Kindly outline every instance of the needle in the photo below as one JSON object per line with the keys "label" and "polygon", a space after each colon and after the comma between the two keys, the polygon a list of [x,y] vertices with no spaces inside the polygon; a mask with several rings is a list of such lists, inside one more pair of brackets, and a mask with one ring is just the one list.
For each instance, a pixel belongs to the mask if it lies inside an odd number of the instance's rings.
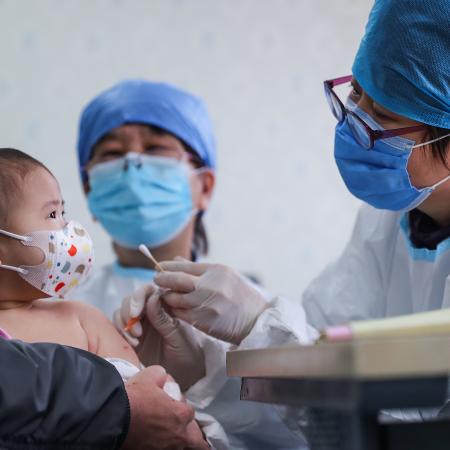
{"label": "needle", "polygon": [[156,269],[161,272],[164,272],[164,269],[162,267],[156,260],[153,256],[148,248],[144,244],[140,244],[139,246],[139,250],[154,263]]}

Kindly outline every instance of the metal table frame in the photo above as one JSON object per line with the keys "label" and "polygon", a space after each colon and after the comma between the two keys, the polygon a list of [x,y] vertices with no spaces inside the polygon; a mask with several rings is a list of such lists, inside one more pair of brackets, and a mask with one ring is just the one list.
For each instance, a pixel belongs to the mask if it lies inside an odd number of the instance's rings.
{"label": "metal table frame", "polygon": [[450,420],[437,420],[421,422],[380,423],[379,414],[381,410],[438,407],[443,405],[447,392],[448,378],[444,376],[427,377],[383,380],[339,379],[292,379],[243,377],[241,389],[241,400],[246,400],[287,405],[292,407],[305,408],[308,422],[306,433],[311,450],[448,450],[450,446]]}

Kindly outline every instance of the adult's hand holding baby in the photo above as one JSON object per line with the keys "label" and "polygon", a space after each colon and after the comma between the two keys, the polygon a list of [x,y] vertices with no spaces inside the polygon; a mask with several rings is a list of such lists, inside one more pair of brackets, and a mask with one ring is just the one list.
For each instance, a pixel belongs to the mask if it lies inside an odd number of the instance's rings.
{"label": "adult's hand holding baby", "polygon": [[178,450],[187,449],[206,450],[210,448],[204,438],[201,430],[194,419],[194,409],[190,406],[183,402],[173,400],[164,390],[164,386],[168,379],[168,375],[162,367],[152,366],[141,371],[129,380],[125,385],[130,404],[130,428],[123,446],[123,450],[154,450],[169,449]]}
{"label": "adult's hand holding baby", "polygon": [[[157,364],[164,366],[168,373],[172,375],[184,392],[205,375],[205,365],[204,356],[200,341],[198,332],[189,325],[171,317],[164,309],[161,302],[161,290],[154,285],[148,285],[136,291],[132,296],[125,298],[119,311],[115,311],[114,320],[116,326],[136,349],[140,361],[146,366]],[[143,316],[141,321],[132,326],[129,331],[123,331],[131,318]]]}

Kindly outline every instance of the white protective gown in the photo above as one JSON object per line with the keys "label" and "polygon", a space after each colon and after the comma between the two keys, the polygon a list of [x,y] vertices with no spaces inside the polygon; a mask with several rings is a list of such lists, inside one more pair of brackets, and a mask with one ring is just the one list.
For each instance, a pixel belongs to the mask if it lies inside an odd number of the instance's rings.
{"label": "white protective gown", "polygon": [[[240,379],[227,377],[225,365],[226,352],[231,346],[208,336],[197,330],[202,339],[205,357],[206,375],[187,391],[186,398],[194,406],[197,411],[211,415],[218,420],[227,434],[229,448],[235,450],[263,450],[276,449],[283,450],[303,449],[307,448],[303,437],[281,419],[279,409],[270,405],[240,401]],[[77,300],[84,301],[100,309],[111,319],[114,311],[119,308],[123,299],[144,285],[152,281],[154,275],[154,271],[143,269],[130,269],[124,268],[115,263],[104,267],[93,273],[88,280],[73,293],[72,298]]]}

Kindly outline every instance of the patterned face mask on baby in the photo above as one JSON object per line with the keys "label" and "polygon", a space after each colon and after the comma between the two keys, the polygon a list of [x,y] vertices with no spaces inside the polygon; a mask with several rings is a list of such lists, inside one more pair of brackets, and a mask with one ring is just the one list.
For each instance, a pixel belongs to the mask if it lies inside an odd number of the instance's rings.
{"label": "patterned face mask on baby", "polygon": [[92,241],[88,233],[82,225],[71,220],[61,230],[52,230],[36,231],[22,236],[0,229],[0,234],[19,240],[26,246],[40,248],[43,253],[43,260],[41,264],[30,266],[22,265],[18,267],[0,264],[0,268],[18,272],[20,276],[33,286],[52,297],[56,296],[63,297],[72,289],[79,285],[86,278],[90,271],[93,263],[93,246]]}

